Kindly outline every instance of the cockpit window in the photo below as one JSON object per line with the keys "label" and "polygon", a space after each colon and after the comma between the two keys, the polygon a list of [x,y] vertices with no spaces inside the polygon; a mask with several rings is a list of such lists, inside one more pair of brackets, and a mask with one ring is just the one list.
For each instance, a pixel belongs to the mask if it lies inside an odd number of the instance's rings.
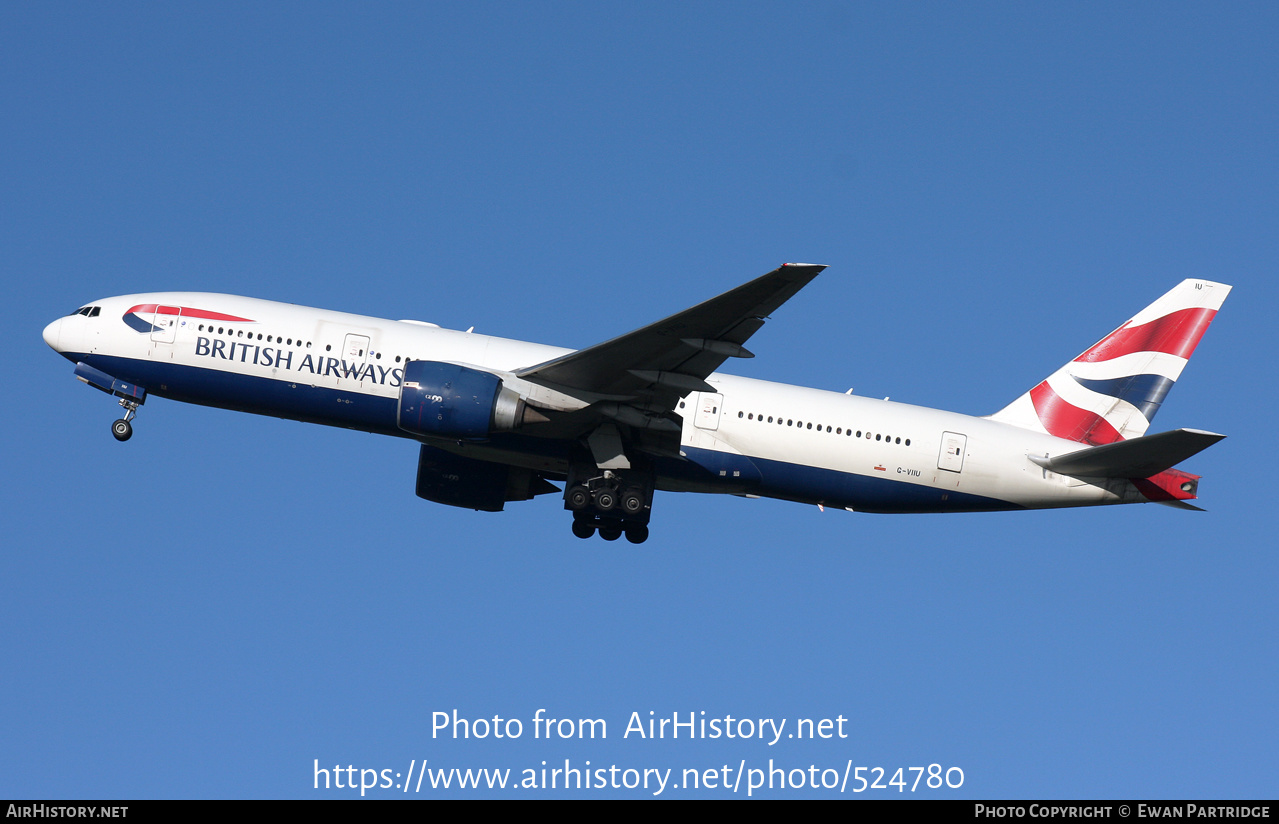
{"label": "cockpit window", "polygon": [[100,307],[96,306],[87,306],[79,309],[70,314],[73,315],[82,315],[88,317],[98,317],[100,313]]}

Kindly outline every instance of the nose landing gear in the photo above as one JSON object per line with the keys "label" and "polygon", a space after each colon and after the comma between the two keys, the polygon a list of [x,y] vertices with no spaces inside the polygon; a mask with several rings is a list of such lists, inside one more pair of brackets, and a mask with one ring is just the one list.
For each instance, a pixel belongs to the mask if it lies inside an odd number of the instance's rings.
{"label": "nose landing gear", "polygon": [[136,414],[139,403],[128,399],[120,398],[120,405],[125,409],[125,413],[124,417],[113,422],[112,427],[112,434],[119,441],[123,442],[129,440],[134,432],[130,421]]}
{"label": "nose landing gear", "polygon": [[119,398],[119,405],[125,409],[124,417],[113,422],[112,427],[112,434],[119,441],[127,441],[132,435],[131,420],[136,414],[138,407],[145,403],[147,393],[143,387],[120,380],[102,371],[83,362],[77,362],[74,374],[77,379],[95,388]]}

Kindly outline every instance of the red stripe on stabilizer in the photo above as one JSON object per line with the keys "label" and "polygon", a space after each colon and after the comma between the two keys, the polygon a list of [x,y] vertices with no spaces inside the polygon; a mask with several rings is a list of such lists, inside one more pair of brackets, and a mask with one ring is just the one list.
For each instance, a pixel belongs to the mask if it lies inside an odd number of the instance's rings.
{"label": "red stripe on stabilizer", "polygon": [[1048,432],[1054,436],[1092,445],[1108,444],[1123,440],[1121,436],[1108,421],[1095,413],[1078,408],[1063,399],[1044,381],[1030,391],[1030,396],[1038,417]]}
{"label": "red stripe on stabilizer", "polygon": [[[1201,477],[1175,469],[1169,469],[1145,479],[1133,479],[1133,483],[1142,494],[1151,501],[1172,500],[1194,500],[1197,496],[1197,483]],[[1182,490],[1182,484],[1190,483],[1190,491]]]}
{"label": "red stripe on stabilizer", "polygon": [[1204,308],[1193,308],[1176,311],[1137,327],[1122,326],[1075,360],[1085,362],[1096,362],[1109,360],[1136,352],[1159,352],[1185,358],[1189,358],[1216,314],[1216,310]]}
{"label": "red stripe on stabilizer", "polygon": [[[257,322],[250,319],[203,310],[186,307],[181,307],[180,311],[182,315],[190,317],[227,322],[246,322],[250,323]],[[144,304],[132,307],[125,313],[152,314],[156,312],[167,315],[179,315],[179,307],[168,306],[153,304]]]}

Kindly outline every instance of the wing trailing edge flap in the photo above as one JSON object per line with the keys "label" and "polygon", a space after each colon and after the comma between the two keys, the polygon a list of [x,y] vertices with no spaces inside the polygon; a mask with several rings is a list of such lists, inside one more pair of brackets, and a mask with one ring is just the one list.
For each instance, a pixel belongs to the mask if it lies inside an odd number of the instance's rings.
{"label": "wing trailing edge flap", "polygon": [[1148,478],[1170,468],[1223,439],[1224,435],[1193,429],[1180,429],[1152,435],[1139,437],[1085,449],[1055,457],[1029,456],[1031,461],[1044,468],[1059,474],[1079,477]]}
{"label": "wing trailing edge flap", "polygon": [[613,339],[513,373],[519,378],[562,392],[612,400],[631,401],[645,415],[672,410],[679,398],[691,391],[710,389],[704,381],[730,357],[753,357],[743,344],[764,324],[764,319],[817,276],[826,266],[807,264],[788,264],[725,293],[662,320]]}

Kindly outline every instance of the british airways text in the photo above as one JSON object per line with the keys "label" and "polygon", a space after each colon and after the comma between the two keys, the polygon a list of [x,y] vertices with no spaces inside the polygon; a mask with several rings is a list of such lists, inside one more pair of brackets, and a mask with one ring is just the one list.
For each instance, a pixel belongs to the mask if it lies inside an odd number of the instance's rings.
{"label": "british airways text", "polygon": [[197,337],[195,351],[196,355],[262,366],[279,368],[325,376],[332,376],[357,381],[369,381],[398,388],[403,378],[403,370],[399,368],[389,368],[371,363],[364,364],[348,362],[337,358],[304,354],[294,367],[296,352],[277,348],[204,337]]}

